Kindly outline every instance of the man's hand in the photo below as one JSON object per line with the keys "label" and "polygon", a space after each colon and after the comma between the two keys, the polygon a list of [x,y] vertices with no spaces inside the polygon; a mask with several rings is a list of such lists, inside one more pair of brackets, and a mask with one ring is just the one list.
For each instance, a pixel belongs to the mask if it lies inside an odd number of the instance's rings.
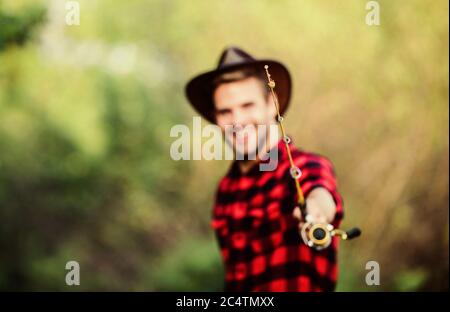
{"label": "man's hand", "polygon": [[[336,211],[336,205],[334,201],[332,196],[329,191],[322,187],[319,187],[312,190],[306,199],[306,205],[307,213],[312,222],[317,223],[331,223],[334,219]],[[300,221],[299,228],[301,228],[305,222],[304,218],[301,214],[299,207],[296,207],[293,212],[293,217]]]}

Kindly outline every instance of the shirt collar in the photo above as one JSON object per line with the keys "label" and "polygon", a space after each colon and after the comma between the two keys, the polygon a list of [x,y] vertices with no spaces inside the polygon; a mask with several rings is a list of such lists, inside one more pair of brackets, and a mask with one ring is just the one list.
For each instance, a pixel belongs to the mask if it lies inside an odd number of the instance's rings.
{"label": "shirt collar", "polygon": [[[261,175],[264,171],[259,170],[262,163],[269,163],[270,159],[265,160],[258,160],[251,168],[247,173],[242,173],[239,167],[237,160],[234,160],[229,171],[228,175],[232,177],[251,176],[256,176]],[[276,149],[278,154],[278,162],[282,161],[287,158],[287,154],[284,140],[280,139],[277,144],[270,150]],[[290,149],[292,149],[292,141],[289,145]]]}

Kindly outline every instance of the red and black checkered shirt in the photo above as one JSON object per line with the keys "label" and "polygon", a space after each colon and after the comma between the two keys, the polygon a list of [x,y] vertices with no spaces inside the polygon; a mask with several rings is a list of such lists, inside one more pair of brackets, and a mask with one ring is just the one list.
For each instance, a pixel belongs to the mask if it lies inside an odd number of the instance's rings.
{"label": "red and black checkered shirt", "polygon": [[[225,267],[225,291],[334,291],[337,278],[337,253],[338,241],[334,237],[332,244],[324,250],[317,251],[305,245],[301,239],[298,229],[298,221],[293,218],[292,214],[297,202],[295,183],[290,174],[289,162],[284,143],[281,139],[277,146],[278,152],[278,165],[274,171],[260,171],[259,165],[255,165],[248,173],[243,174],[235,161],[227,174],[221,181],[217,192],[212,222],[219,244]],[[323,187],[331,193],[336,204],[336,213],[333,225],[337,228],[343,216],[343,201],[337,190],[336,178],[332,163],[325,157],[295,148],[291,142],[290,147],[294,162],[303,171],[299,181],[305,197],[316,187]]]}

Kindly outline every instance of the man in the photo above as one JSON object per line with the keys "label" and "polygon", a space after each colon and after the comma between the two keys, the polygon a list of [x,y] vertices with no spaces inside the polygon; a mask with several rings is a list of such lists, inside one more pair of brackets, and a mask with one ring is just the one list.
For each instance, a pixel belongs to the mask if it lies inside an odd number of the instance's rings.
{"label": "man", "polygon": [[[186,95],[193,107],[209,121],[216,124],[222,129],[226,142],[232,146],[236,154],[249,155],[256,152],[257,157],[236,158],[226,176],[221,181],[217,191],[212,223],[220,246],[225,268],[225,291],[334,291],[337,276],[337,241],[333,240],[332,245],[318,252],[304,244],[299,234],[303,219],[298,208],[294,181],[291,177],[288,156],[283,142],[271,126],[276,123],[277,113],[264,71],[264,65],[268,64],[271,75],[276,84],[280,113],[285,112],[291,96],[291,80],[289,72],[283,64],[272,60],[257,60],[238,47],[229,47],[222,53],[217,69],[195,77],[186,85]],[[306,199],[307,212],[315,222],[328,222],[337,227],[343,216],[343,201],[337,190],[336,179],[332,163],[325,157],[302,150],[296,149],[291,142],[289,146],[295,164],[302,172],[299,182]],[[277,151],[278,160],[276,168],[271,171],[262,171],[258,165],[265,161],[262,155],[269,151]],[[235,132],[224,131],[228,125],[239,129]],[[241,136],[238,130],[246,128],[245,134]],[[267,130],[259,130],[258,125],[265,125]],[[254,135],[258,140],[250,140]],[[263,150],[257,150],[262,144]]]}

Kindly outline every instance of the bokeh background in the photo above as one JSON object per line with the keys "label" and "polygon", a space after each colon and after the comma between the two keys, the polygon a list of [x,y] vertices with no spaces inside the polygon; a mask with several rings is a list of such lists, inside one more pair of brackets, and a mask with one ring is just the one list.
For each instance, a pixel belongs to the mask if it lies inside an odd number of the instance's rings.
{"label": "bokeh background", "polygon": [[[448,290],[449,185],[448,88],[448,0],[380,1],[381,26],[368,26],[365,22],[367,0],[292,1],[205,1],[80,0],[80,25],[66,26],[66,0],[42,1],[0,0],[0,290],[112,290],[147,291],[222,290],[223,270],[210,219],[216,184],[230,166],[230,161],[173,161],[169,154],[170,145],[175,139],[168,136],[174,124],[192,125],[193,112],[184,96],[184,85],[193,75],[214,68],[224,46],[238,45],[257,56],[280,59],[290,68],[294,83],[292,105],[286,117],[287,128],[298,146],[327,156],[333,161],[346,208],[344,227],[359,225],[364,233],[359,240],[341,244],[339,291],[395,291]],[[79,261],[81,268],[81,286],[65,285],[65,263],[71,260]],[[381,286],[365,285],[366,261],[379,261],[381,269]]]}

